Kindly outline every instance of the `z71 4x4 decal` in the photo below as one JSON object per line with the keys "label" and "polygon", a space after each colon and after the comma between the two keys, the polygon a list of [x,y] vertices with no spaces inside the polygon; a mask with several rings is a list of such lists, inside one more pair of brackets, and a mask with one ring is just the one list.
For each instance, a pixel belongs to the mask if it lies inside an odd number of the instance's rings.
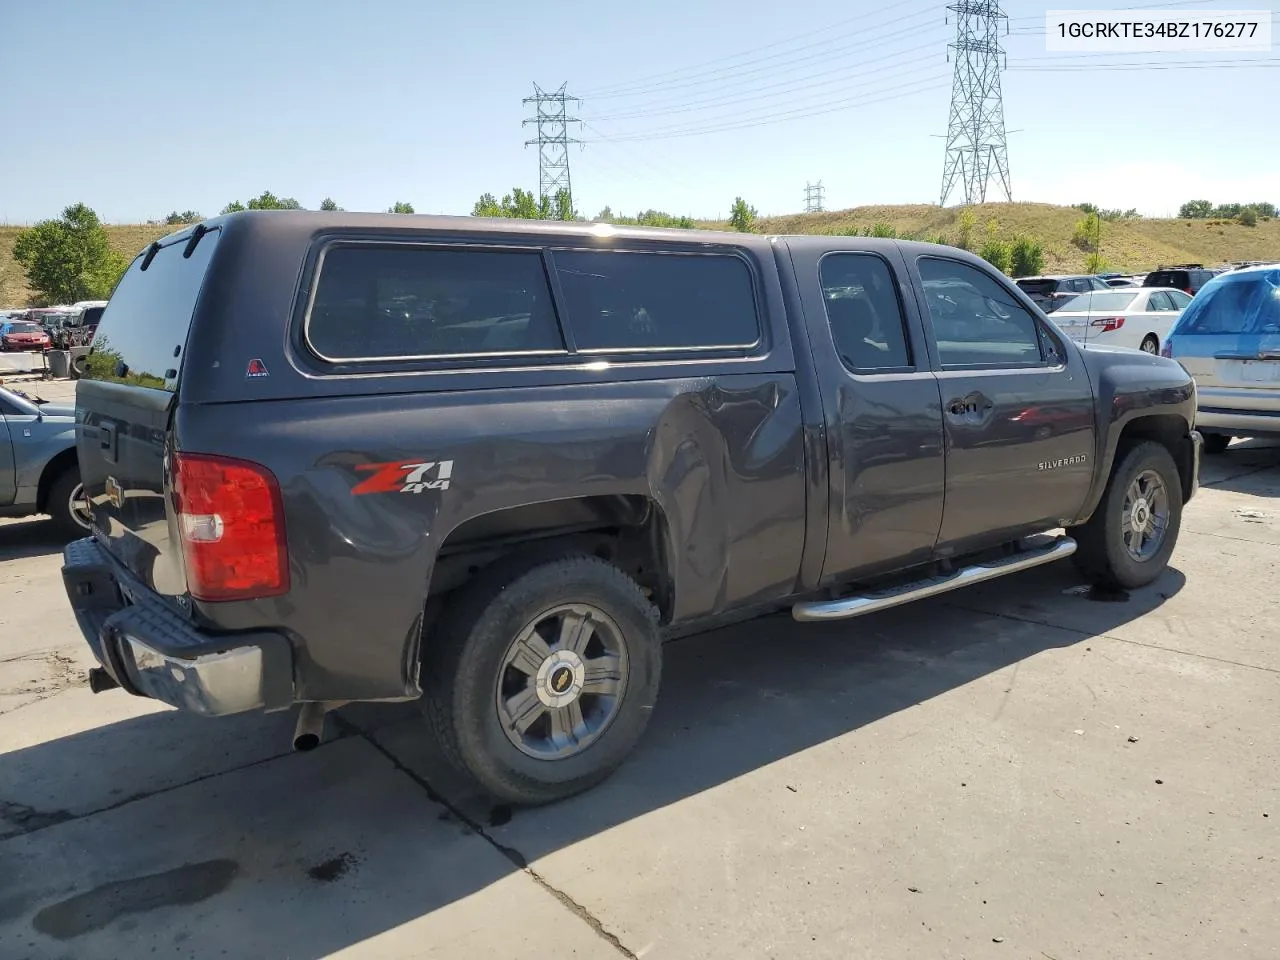
{"label": "z71 4x4 decal", "polygon": [[445,490],[449,488],[453,464],[452,460],[405,463],[401,461],[360,465],[356,466],[357,471],[368,472],[374,474],[352,489],[353,495],[397,492],[415,494],[430,490]]}

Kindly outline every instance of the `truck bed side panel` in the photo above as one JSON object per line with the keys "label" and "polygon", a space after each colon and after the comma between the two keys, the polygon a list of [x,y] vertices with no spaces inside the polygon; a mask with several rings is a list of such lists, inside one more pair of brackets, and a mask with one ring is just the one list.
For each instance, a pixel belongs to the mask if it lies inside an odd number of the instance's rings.
{"label": "truck bed side panel", "polygon": [[673,588],[672,620],[679,622],[793,594],[803,551],[806,501],[800,405],[793,373],[748,373],[739,375],[449,393],[402,394],[231,404],[182,405],[174,428],[181,450],[209,449],[262,462],[277,475],[284,500],[293,589],[283,598],[196,607],[225,630],[287,625],[294,631],[300,663],[298,699],[381,699],[416,695],[416,638],[436,555],[452,531],[471,519],[512,507],[580,497],[626,495],[651,499],[661,511]]}

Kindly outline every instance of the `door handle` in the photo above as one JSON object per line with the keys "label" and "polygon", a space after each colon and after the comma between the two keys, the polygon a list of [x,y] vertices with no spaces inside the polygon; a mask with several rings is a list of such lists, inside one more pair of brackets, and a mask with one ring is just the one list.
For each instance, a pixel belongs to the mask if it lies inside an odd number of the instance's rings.
{"label": "door handle", "polygon": [[985,413],[991,410],[994,402],[980,394],[965,398],[956,398],[951,400],[947,406],[948,413],[956,417],[972,416],[981,413]]}
{"label": "door handle", "polygon": [[963,400],[957,400],[950,401],[948,408],[949,413],[955,416],[964,416],[971,406]]}

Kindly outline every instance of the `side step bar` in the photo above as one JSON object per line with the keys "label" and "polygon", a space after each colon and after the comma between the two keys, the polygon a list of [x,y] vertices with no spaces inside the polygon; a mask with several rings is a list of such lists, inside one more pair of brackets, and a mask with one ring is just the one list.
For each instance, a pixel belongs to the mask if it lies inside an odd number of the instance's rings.
{"label": "side step bar", "polygon": [[1049,542],[991,562],[963,567],[948,575],[935,577],[885,589],[834,600],[804,602],[792,606],[793,619],[806,622],[846,619],[883,610],[909,602],[930,597],[973,584],[993,579],[1065,558],[1076,552],[1077,543],[1068,536],[1058,536]]}

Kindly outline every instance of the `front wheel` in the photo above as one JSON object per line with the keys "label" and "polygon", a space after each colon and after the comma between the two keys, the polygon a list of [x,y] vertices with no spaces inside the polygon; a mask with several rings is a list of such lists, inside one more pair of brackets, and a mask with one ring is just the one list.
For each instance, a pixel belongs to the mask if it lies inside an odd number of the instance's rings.
{"label": "front wheel", "polygon": [[1078,545],[1074,560],[1089,579],[1106,586],[1132,589],[1148,585],[1158,578],[1167,566],[1179,533],[1183,502],[1181,480],[1172,456],[1162,444],[1148,441],[1139,443],[1119,453],[1101,501],[1090,520],[1072,531]]}
{"label": "front wheel", "polygon": [[451,600],[424,652],[424,712],[447,757],[495,797],[514,804],[537,805],[573,796],[605,780],[623,761],[644,734],[659,689],[661,652],[657,613],[638,585],[617,567],[591,556],[570,556],[528,566],[500,566],[482,573]]}

